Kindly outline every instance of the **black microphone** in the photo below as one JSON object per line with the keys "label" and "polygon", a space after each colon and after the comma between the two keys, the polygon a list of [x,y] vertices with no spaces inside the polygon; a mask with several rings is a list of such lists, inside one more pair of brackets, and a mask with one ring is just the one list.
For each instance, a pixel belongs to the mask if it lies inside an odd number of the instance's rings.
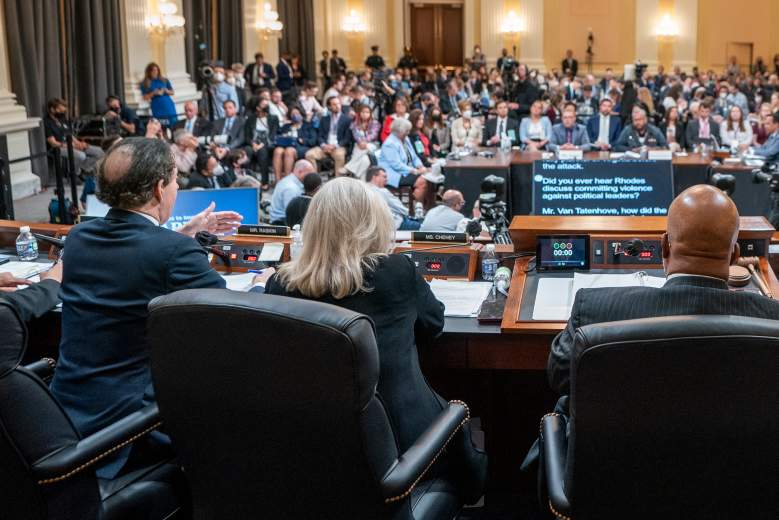
{"label": "black microphone", "polygon": [[629,256],[638,256],[645,248],[644,243],[642,240],[635,238],[622,242],[622,248],[625,253]]}
{"label": "black microphone", "polygon": [[229,255],[217,247],[216,246],[219,242],[218,236],[206,231],[200,231],[195,234],[195,239],[207,252],[215,255],[222,259],[228,268],[231,264]]}
{"label": "black microphone", "polygon": [[64,248],[65,244],[65,240],[56,238],[41,234],[37,233],[31,233],[36,239],[40,240],[60,249]]}

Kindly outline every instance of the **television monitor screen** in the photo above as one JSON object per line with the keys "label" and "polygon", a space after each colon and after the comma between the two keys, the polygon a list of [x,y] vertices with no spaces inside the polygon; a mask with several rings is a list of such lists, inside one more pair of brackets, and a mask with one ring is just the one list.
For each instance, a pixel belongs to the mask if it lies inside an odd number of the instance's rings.
{"label": "television monitor screen", "polygon": [[[243,216],[242,224],[259,224],[259,202],[260,194],[258,188],[227,188],[216,190],[179,190],[171,216],[164,226],[170,229],[177,230],[189,221],[193,216],[202,211],[213,201],[216,205],[215,211],[225,211],[230,210],[235,211]],[[110,208],[101,202],[93,195],[87,195],[87,216],[104,217]]]}
{"label": "television monitor screen", "polygon": [[607,215],[620,216],[664,216],[673,198],[673,173],[671,160],[540,160],[533,163],[533,214],[557,216]]}

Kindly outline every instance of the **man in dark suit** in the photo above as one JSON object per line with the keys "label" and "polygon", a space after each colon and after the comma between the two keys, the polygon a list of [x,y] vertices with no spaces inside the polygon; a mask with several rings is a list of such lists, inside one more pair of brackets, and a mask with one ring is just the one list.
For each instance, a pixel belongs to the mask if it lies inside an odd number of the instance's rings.
{"label": "man in dark suit", "polygon": [[328,114],[320,120],[318,132],[318,141],[319,145],[307,151],[305,158],[314,164],[327,156],[331,156],[335,163],[336,176],[344,173],[345,159],[348,147],[352,144],[352,134],[350,128],[352,120],[342,109],[340,99],[336,96],[332,96],[327,101]]}
{"label": "man in dark suit", "polygon": [[[739,256],[738,236],[739,216],[735,205],[727,195],[711,185],[698,185],[687,189],[676,198],[669,208],[666,233],[662,237],[662,256],[667,279],[663,288],[642,287],[581,289],[575,296],[570,318],[565,329],[553,340],[547,370],[550,386],[562,396],[570,392],[570,366],[576,329],[587,324],[661,316],[711,314],[732,315],[776,319],[779,314],[779,302],[754,293],[743,291],[729,291],[727,283],[729,267]],[[563,411],[567,410],[567,402],[561,401],[557,407]]]}
{"label": "man in dark suit", "polygon": [[512,118],[508,117],[509,110],[507,101],[503,100],[496,101],[496,109],[497,117],[491,119],[486,122],[483,134],[482,146],[500,146],[502,137],[507,137],[511,142],[511,146],[519,146],[519,125],[518,121]]}
{"label": "man in dark suit", "polygon": [[264,57],[262,53],[255,53],[255,62],[247,65],[244,74],[246,84],[250,86],[252,93],[255,94],[262,88],[271,88],[275,75],[272,65],[264,62]]}
{"label": "man in dark suit", "polygon": [[174,127],[174,130],[183,130],[197,137],[206,136],[211,134],[211,127],[210,123],[206,118],[200,117],[196,103],[192,101],[188,101],[184,106],[185,118],[177,122]]}
{"label": "man in dark suit", "polygon": [[[167,143],[156,139],[128,138],[113,146],[99,165],[97,172],[100,200],[112,207],[106,216],[76,226],[69,232],[60,297],[62,301],[62,330],[59,359],[51,390],[82,436],[86,436],[140,409],[154,399],[150,369],[149,344],[145,334],[148,303],[155,297],[188,288],[224,288],[226,282],[210,267],[206,251],[191,238],[197,231],[226,232],[235,229],[241,216],[233,212],[213,213],[213,204],[175,232],[160,226],[170,218],[178,188],[174,158]],[[127,462],[128,448],[119,451],[96,470],[99,478],[114,478]]]}
{"label": "man in dark suit", "polygon": [[[55,307],[59,300],[58,294],[62,277],[62,262],[57,262],[50,270],[40,274],[40,283],[33,283],[27,279],[16,278],[9,272],[0,273],[0,301],[4,301],[12,305],[18,314],[20,321],[25,323],[44,314]],[[16,290],[20,286],[27,286],[22,290]]]}
{"label": "man in dark suit", "polygon": [[232,171],[225,168],[217,158],[212,154],[207,152],[199,155],[196,161],[194,169],[190,174],[187,189],[199,188],[206,189],[220,189],[230,187],[235,180],[235,176]]}
{"label": "man in dark suit", "polygon": [[265,98],[260,98],[254,114],[248,116],[245,125],[244,133],[247,143],[245,149],[248,155],[252,159],[261,175],[263,189],[267,189],[269,181],[269,172],[277,134],[279,129],[279,121],[277,117],[269,113],[269,100]]}
{"label": "man in dark suit", "polygon": [[564,58],[561,63],[561,69],[564,75],[568,76],[572,78],[577,76],[578,72],[578,61],[573,58],[573,51],[570,49],[568,49]]}
{"label": "man in dark suit", "polygon": [[293,84],[292,79],[292,70],[289,63],[290,57],[289,53],[284,53],[280,58],[280,60],[276,67],[276,72],[277,76],[276,87],[280,90],[285,93],[291,89]]}
{"label": "man in dark suit", "polygon": [[631,116],[631,124],[624,127],[620,133],[613,147],[615,151],[622,152],[639,149],[645,146],[648,148],[667,148],[668,145],[664,135],[658,128],[653,125],[648,123],[647,109],[639,105],[635,105],[632,109]]}
{"label": "man in dark suit", "polygon": [[588,119],[586,126],[589,137],[594,149],[609,150],[616,142],[622,129],[620,116],[612,114],[613,102],[608,96],[601,99],[599,106],[599,113]]}
{"label": "man in dark suit", "polygon": [[237,106],[232,100],[228,100],[223,103],[225,113],[225,117],[214,121],[212,129],[212,137],[221,136],[226,139],[226,142],[220,146],[229,150],[241,147],[245,144],[244,126],[245,124],[243,117],[237,115]]}
{"label": "man in dark suit", "polygon": [[720,130],[719,126],[710,116],[712,105],[709,101],[703,101],[699,106],[698,113],[698,117],[688,122],[685,133],[686,145],[688,150],[692,150],[694,146],[702,143],[711,145],[719,143],[720,139]]}
{"label": "man in dark suit", "polygon": [[329,62],[330,74],[332,81],[336,80],[339,75],[345,74],[347,69],[345,61],[338,54],[337,48],[331,51],[331,56]]}

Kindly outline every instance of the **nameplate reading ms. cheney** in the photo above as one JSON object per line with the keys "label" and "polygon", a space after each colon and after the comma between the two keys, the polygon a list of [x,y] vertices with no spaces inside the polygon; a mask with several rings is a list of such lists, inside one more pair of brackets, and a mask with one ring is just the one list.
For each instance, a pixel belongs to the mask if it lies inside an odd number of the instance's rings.
{"label": "nameplate reading ms. cheney", "polygon": [[417,242],[430,242],[453,243],[462,243],[467,242],[466,234],[464,233],[429,232],[424,232],[416,231],[412,233],[412,241]]}

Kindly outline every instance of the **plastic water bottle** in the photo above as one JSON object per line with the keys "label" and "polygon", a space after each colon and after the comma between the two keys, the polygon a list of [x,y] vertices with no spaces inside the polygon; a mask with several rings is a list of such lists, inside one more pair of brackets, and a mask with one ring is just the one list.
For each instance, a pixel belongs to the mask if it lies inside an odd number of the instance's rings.
{"label": "plastic water bottle", "polygon": [[424,210],[423,206],[421,202],[416,202],[415,205],[415,214],[414,216],[416,220],[422,220],[424,217]]}
{"label": "plastic water bottle", "polygon": [[498,266],[499,262],[495,254],[495,244],[488,244],[485,248],[485,252],[482,259],[482,276],[483,280],[493,282]]}
{"label": "plastic water bottle", "polygon": [[501,139],[500,144],[500,149],[502,152],[507,153],[511,151],[511,140],[508,136],[504,135]]}
{"label": "plastic water bottle", "polygon": [[20,229],[20,233],[16,240],[16,249],[19,260],[24,261],[32,261],[38,258],[38,244],[36,238],[31,233],[29,226],[22,226]]}
{"label": "plastic water bottle", "polygon": [[303,239],[302,234],[300,230],[300,224],[296,224],[293,228],[292,237],[292,241],[290,249],[290,256],[292,260],[298,258],[302,250],[303,246]]}

